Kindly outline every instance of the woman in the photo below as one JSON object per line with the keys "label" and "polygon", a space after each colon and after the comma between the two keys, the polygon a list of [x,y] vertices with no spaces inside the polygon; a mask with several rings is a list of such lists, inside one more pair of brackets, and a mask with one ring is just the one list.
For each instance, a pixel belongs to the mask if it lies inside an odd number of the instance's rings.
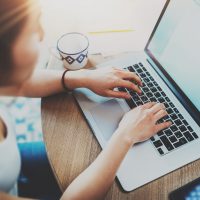
{"label": "woman", "polygon": [[[64,91],[65,86],[71,90],[82,87],[88,88],[99,95],[118,98],[131,98],[128,94],[113,90],[117,87],[125,87],[140,93],[142,93],[137,85],[142,86],[141,80],[133,73],[128,72],[112,68],[112,69],[87,70],[71,71],[67,72],[64,77],[64,87],[61,83],[61,78],[64,72],[45,70],[34,70],[38,56],[38,45],[43,37],[43,31],[39,23],[40,15],[40,10],[36,0],[0,0],[0,95],[9,96],[43,97]],[[148,139],[159,131],[171,125],[170,121],[159,124],[155,123],[167,114],[163,105],[164,104],[148,103],[130,111],[124,117],[106,147],[92,164],[74,180],[64,193],[62,199],[102,199],[110,187],[114,180],[116,172],[129,149],[136,143],[144,141]],[[19,173],[20,165],[20,157],[16,145],[14,134],[9,117],[1,108],[0,113],[0,174],[0,199],[23,199],[10,195]]]}

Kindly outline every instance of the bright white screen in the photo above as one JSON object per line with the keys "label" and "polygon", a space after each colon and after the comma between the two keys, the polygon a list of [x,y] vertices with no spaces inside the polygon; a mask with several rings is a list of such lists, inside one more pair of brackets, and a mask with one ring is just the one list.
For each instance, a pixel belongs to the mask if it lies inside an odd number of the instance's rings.
{"label": "bright white screen", "polygon": [[161,64],[163,67],[183,91],[198,109],[200,111],[200,0],[171,0],[154,36],[151,41],[148,48],[155,57]]}

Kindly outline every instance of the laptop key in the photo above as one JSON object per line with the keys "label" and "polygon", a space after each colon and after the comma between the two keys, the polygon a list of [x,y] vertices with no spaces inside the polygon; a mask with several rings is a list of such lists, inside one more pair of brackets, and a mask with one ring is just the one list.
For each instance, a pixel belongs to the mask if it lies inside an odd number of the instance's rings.
{"label": "laptop key", "polygon": [[157,98],[161,97],[161,94],[158,92],[156,92],[155,95]]}
{"label": "laptop key", "polygon": [[163,145],[161,141],[159,140],[154,142],[153,143],[156,148],[163,146],[161,145]]}
{"label": "laptop key", "polygon": [[153,142],[155,141],[155,138],[153,136],[149,139]]}
{"label": "laptop key", "polygon": [[161,103],[164,103],[165,102],[164,98],[160,98],[157,100]]}
{"label": "laptop key", "polygon": [[147,101],[149,99],[145,96],[142,96],[140,97],[143,102]]}
{"label": "laptop key", "polygon": [[159,131],[157,134],[159,137],[163,135],[164,135],[164,131]]}
{"label": "laptop key", "polygon": [[143,67],[143,64],[141,63],[138,64],[142,67]]}
{"label": "laptop key", "polygon": [[167,102],[171,102],[169,98],[167,97],[165,98]]}
{"label": "laptop key", "polygon": [[147,87],[143,87],[142,90],[146,93],[150,91]]}
{"label": "laptop key", "polygon": [[173,124],[170,128],[173,132],[178,131],[178,128],[174,125]]}
{"label": "laptop key", "polygon": [[147,83],[147,86],[150,88],[154,86],[152,83]]}
{"label": "laptop key", "polygon": [[168,104],[172,107],[170,108],[175,108],[175,105],[171,102]]}
{"label": "laptop key", "polygon": [[139,69],[141,67],[137,64],[135,64],[134,67],[135,69]]}
{"label": "laptop key", "polygon": [[188,126],[189,125],[185,119],[182,121],[185,126]]}
{"label": "laptop key", "polygon": [[117,89],[121,92],[126,92],[128,91],[124,88],[120,87]]}
{"label": "laptop key", "polygon": [[149,83],[153,85],[153,86],[151,86],[150,90],[152,90],[152,92],[158,92],[157,88],[155,87],[152,82]]}
{"label": "laptop key", "polygon": [[170,129],[168,129],[164,131],[165,133],[168,137],[174,134],[173,133]]}
{"label": "laptop key", "polygon": [[166,121],[169,121],[170,120],[169,115],[167,115],[164,117],[162,118]]}
{"label": "laptop key", "polygon": [[175,148],[177,148],[187,143],[187,140],[185,138],[181,138],[179,141],[173,144]]}
{"label": "laptop key", "polygon": [[157,99],[153,97],[149,99],[151,100],[149,101],[153,102],[157,102]]}
{"label": "laptop key", "polygon": [[169,104],[165,102],[164,104],[165,108],[169,108]]}
{"label": "laptop key", "polygon": [[146,74],[142,73],[140,74],[141,78],[145,78],[146,76]]}
{"label": "laptop key", "polygon": [[157,88],[158,85],[156,81],[154,81],[153,83]]}
{"label": "laptop key", "polygon": [[182,120],[185,118],[180,114],[178,114],[178,117]]}
{"label": "laptop key", "polygon": [[165,154],[164,153],[162,149],[160,148],[157,149],[160,154],[161,155]]}
{"label": "laptop key", "polygon": [[176,114],[172,114],[169,116],[173,119],[171,120],[175,120],[179,118],[178,117]]}
{"label": "laptop key", "polygon": [[157,89],[155,87],[151,87],[153,88],[150,88],[153,93],[157,92]]}
{"label": "laptop key", "polygon": [[152,81],[155,81],[153,77],[150,77],[151,82]]}
{"label": "laptop key", "polygon": [[187,131],[186,127],[183,125],[178,128],[182,131],[180,132],[183,132]]}
{"label": "laptop key", "polygon": [[160,124],[164,122],[164,121],[163,117],[161,120],[160,118],[157,122],[157,124]]}
{"label": "laptop key", "polygon": [[147,92],[149,93],[146,93],[147,97],[151,98],[152,96],[153,98],[153,94],[151,92]]}
{"label": "laptop key", "polygon": [[174,108],[174,112],[178,114],[179,114],[179,112],[177,108]]}
{"label": "laptop key", "polygon": [[194,140],[193,136],[189,133],[189,131],[185,132],[183,134],[185,137],[189,142]]}
{"label": "laptop key", "polygon": [[199,138],[197,134],[194,132],[191,133],[195,139],[198,139]]}
{"label": "laptop key", "polygon": [[172,114],[173,112],[174,111],[170,108],[167,109],[168,114]]}
{"label": "laptop key", "polygon": [[182,125],[182,121],[181,121],[178,119],[173,122],[178,126]]}
{"label": "laptop key", "polygon": [[157,88],[161,93],[162,91],[162,90],[160,86],[158,86]]}
{"label": "laptop key", "polygon": [[126,101],[130,108],[132,109],[136,107],[137,107],[137,106],[132,99],[126,99]]}
{"label": "laptop key", "polygon": [[169,136],[169,140],[173,143],[176,143],[174,142],[178,141],[176,137],[175,136],[171,136],[170,138]]}
{"label": "laptop key", "polygon": [[135,72],[135,71],[132,66],[129,66],[128,69],[130,72]]}
{"label": "laptop key", "polygon": [[166,136],[163,136],[159,138],[161,139],[161,140],[163,144],[164,144],[168,151],[170,151],[174,149],[174,148],[171,143]]}
{"label": "laptop key", "polygon": [[133,95],[130,93],[132,97],[133,101],[139,101],[140,99],[137,95]]}
{"label": "laptop key", "polygon": [[193,128],[192,130],[191,126],[187,126],[187,129],[191,132],[193,132]]}
{"label": "laptop key", "polygon": [[146,72],[147,76],[151,77],[149,76],[151,76],[149,72]]}
{"label": "laptop key", "polygon": [[161,93],[162,97],[166,97],[166,96],[165,92],[162,91]]}
{"label": "laptop key", "polygon": [[186,144],[187,142],[188,141],[184,138],[182,138],[179,140],[182,144]]}
{"label": "laptop key", "polygon": [[175,132],[174,134],[177,138],[181,138],[183,136],[181,132],[179,131]]}
{"label": "laptop key", "polygon": [[150,81],[150,79],[148,78],[144,78],[144,80],[143,80],[145,83],[149,83]]}
{"label": "laptop key", "polygon": [[139,74],[143,72],[142,69],[138,68],[140,69],[137,69],[137,71]]}

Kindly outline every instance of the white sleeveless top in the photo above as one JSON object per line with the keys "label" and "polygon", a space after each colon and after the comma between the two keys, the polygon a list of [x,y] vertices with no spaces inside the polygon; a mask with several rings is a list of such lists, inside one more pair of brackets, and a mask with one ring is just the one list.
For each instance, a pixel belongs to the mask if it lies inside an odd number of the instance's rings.
{"label": "white sleeveless top", "polygon": [[0,191],[13,195],[17,196],[17,181],[20,171],[21,165],[21,161],[19,151],[17,147],[15,132],[14,127],[13,127],[11,118],[6,110],[6,109],[1,106],[0,107],[0,116],[4,123],[5,123],[7,130],[7,137],[2,141],[0,141]]}

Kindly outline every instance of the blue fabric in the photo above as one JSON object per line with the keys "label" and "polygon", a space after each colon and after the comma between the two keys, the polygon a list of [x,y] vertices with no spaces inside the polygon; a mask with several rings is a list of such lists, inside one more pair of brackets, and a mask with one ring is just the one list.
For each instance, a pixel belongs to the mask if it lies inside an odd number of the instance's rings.
{"label": "blue fabric", "polygon": [[1,104],[7,107],[9,113],[11,114],[13,123],[15,127],[16,135],[16,136],[18,143],[34,142],[43,141],[43,137],[41,123],[41,99],[39,98],[21,98],[23,97],[17,98],[11,98],[5,99],[0,97],[0,106]]}
{"label": "blue fabric", "polygon": [[20,154],[21,152],[22,164],[21,175],[20,175],[18,183],[19,192],[19,196],[24,197],[34,198],[44,200],[55,200],[60,199],[61,195],[61,192],[59,188],[55,178],[52,171],[47,157],[46,152],[45,146],[43,142],[35,142],[33,143],[25,143],[19,144]]}

